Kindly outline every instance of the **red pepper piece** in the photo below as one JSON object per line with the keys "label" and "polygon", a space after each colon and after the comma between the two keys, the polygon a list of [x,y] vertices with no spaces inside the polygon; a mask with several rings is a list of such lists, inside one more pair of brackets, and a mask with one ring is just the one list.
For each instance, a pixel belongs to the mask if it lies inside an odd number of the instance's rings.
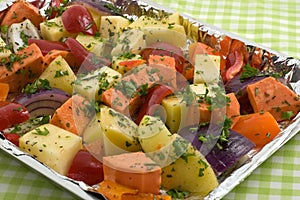
{"label": "red pepper piece", "polygon": [[14,145],[19,146],[19,140],[20,136],[18,134],[14,133],[3,133],[3,136],[8,140],[14,144]]}
{"label": "red pepper piece", "polygon": [[158,86],[151,88],[148,92],[145,102],[141,107],[139,113],[139,114],[136,120],[136,123],[139,124],[142,119],[144,115],[152,115],[155,113],[155,109],[153,109],[155,105],[159,105],[165,97],[171,94],[173,94],[173,90],[171,87],[164,85],[158,85]]}
{"label": "red pepper piece", "polygon": [[23,106],[17,103],[6,102],[4,101],[0,101],[0,131],[11,127],[15,125],[26,121],[29,119],[30,115],[26,108]]}
{"label": "red pepper piece", "polygon": [[82,32],[82,33],[90,35],[94,35],[98,32],[96,24],[95,24],[92,16],[89,12],[84,6],[78,5],[73,5],[63,12],[62,17],[62,21],[64,26],[69,33],[78,33]]}
{"label": "red pepper piece", "polygon": [[104,180],[103,169],[103,164],[89,153],[88,151],[84,150],[80,150],[76,155],[72,163],[67,176],[75,180],[82,181],[89,185],[93,185],[99,183]]}
{"label": "red pepper piece", "polygon": [[86,50],[76,39],[72,38],[67,38],[65,42],[65,43],[69,49],[76,59],[77,59],[78,63],[81,63],[86,71],[91,71],[104,66],[110,66],[111,64],[112,63],[108,60],[104,58],[96,56],[96,55]]}
{"label": "red pepper piece", "polygon": [[230,80],[239,73],[242,69],[244,65],[243,58],[244,60],[244,57],[241,51],[235,51],[234,54],[235,60],[234,64],[229,67],[225,73],[226,73],[225,76],[226,81],[229,81]]}
{"label": "red pepper piece", "polygon": [[66,44],[62,42],[57,42],[45,40],[39,39],[28,39],[28,43],[29,45],[33,43],[34,43],[40,48],[43,55],[45,55],[51,51],[54,50],[68,50],[68,48]]}

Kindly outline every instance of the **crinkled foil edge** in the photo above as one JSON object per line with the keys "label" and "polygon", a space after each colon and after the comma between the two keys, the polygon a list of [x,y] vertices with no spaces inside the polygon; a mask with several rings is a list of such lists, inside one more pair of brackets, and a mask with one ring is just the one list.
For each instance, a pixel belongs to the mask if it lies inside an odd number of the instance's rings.
{"label": "crinkled foil edge", "polygon": [[[246,44],[249,51],[257,47],[270,54],[272,58],[272,63],[267,63],[268,66],[277,64],[282,65],[290,71],[286,76],[286,80],[290,83],[293,89],[300,95],[300,61],[296,59],[283,54],[242,38],[229,32],[224,31],[214,26],[205,23],[184,14],[180,14],[181,19],[181,23],[185,28],[187,35],[195,41],[200,41],[206,43],[210,37],[221,38],[224,36],[228,36],[234,39],[238,39]],[[214,200],[222,198],[238,185],[256,169],[261,164],[293,137],[300,132],[300,113],[299,113],[290,124],[285,128],[281,132],[277,137],[257,153],[246,163],[236,169],[223,180],[220,185],[207,195],[204,199],[209,200]],[[0,149],[14,157],[51,180],[58,185],[80,198],[89,200],[90,199],[96,199],[95,196],[90,195],[80,187],[76,181],[73,181],[66,177],[62,176],[27,154],[21,151],[14,145],[4,138],[0,138]],[[175,12],[172,10],[147,0],[128,1],[126,0],[111,0],[114,4],[119,5],[124,13],[129,17],[136,17],[144,15],[160,18]],[[8,4],[14,1],[10,0],[5,2],[0,2],[0,8],[2,8],[7,4]],[[199,199],[199,197],[191,197],[188,199]]]}

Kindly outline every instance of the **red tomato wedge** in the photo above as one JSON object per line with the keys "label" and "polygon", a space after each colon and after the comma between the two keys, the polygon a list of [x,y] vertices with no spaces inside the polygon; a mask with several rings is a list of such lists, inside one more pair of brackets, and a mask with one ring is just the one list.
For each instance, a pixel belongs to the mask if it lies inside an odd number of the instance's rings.
{"label": "red tomato wedge", "polygon": [[98,32],[96,25],[94,22],[93,18],[89,12],[86,8],[80,5],[74,5],[67,9],[62,15],[62,21],[64,26],[69,33],[77,33],[81,32],[85,34],[91,35],[95,35],[96,32]]}
{"label": "red tomato wedge", "polygon": [[164,85],[158,85],[158,86],[151,88],[148,92],[145,103],[141,106],[138,117],[137,117],[136,121],[137,125],[142,119],[144,115],[153,115],[155,112],[155,107],[153,106],[159,105],[165,97],[171,94],[173,94],[173,90],[171,87]]}
{"label": "red tomato wedge", "polygon": [[90,154],[88,151],[84,150],[80,150],[76,155],[74,159],[70,168],[67,176],[75,180],[82,181],[89,185],[93,185],[99,183],[104,180],[103,169],[103,164]]}
{"label": "red tomato wedge", "polygon": [[26,108],[20,104],[2,101],[0,101],[0,131],[4,130],[4,129],[12,127],[12,126],[26,121],[29,119],[30,115]]}

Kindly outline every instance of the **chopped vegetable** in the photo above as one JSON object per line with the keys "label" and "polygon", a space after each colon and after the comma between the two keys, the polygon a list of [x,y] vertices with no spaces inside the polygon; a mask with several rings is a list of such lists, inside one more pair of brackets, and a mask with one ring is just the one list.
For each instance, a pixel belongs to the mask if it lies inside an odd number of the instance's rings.
{"label": "chopped vegetable", "polygon": [[280,133],[280,129],[275,119],[269,112],[266,111],[262,113],[257,113],[245,115],[240,116],[239,119],[231,129],[243,135],[253,142],[254,143],[255,143],[257,149],[261,148],[268,143],[275,137]]}
{"label": "chopped vegetable", "polygon": [[22,105],[17,103],[12,103],[4,101],[0,101],[0,131],[11,127],[20,123],[24,122],[28,120],[30,115],[26,108]]}
{"label": "chopped vegetable", "polygon": [[286,86],[279,81],[272,77],[269,77],[262,80],[247,86],[248,97],[253,108],[254,112],[262,112],[260,111],[270,112],[277,121],[288,120],[292,117],[296,115],[300,110],[300,97],[294,92]]}
{"label": "chopped vegetable", "polygon": [[89,12],[84,6],[78,5],[74,5],[72,6],[71,6],[63,12],[62,17],[62,21],[64,26],[69,33],[77,33],[81,32],[85,34],[93,35],[97,32],[98,32],[96,25],[93,19],[93,18]]}
{"label": "chopped vegetable", "polygon": [[11,54],[7,59],[1,60],[0,65],[0,82],[9,84],[10,92],[16,92],[21,91],[24,86],[39,77],[42,72],[42,64],[43,56],[40,50],[36,44],[32,44],[20,51],[15,54]]}
{"label": "chopped vegetable", "polygon": [[61,106],[66,100],[70,98],[69,94],[63,91],[56,88],[51,88],[53,89],[39,89],[35,92],[30,94],[26,93],[19,95],[14,101],[26,107],[30,114],[31,118],[34,118],[46,115],[53,115],[57,108]]}
{"label": "chopped vegetable", "polygon": [[17,23],[21,22],[25,19],[29,19],[36,27],[39,27],[39,24],[44,21],[44,17],[40,14],[38,8],[29,3],[24,0],[18,0],[9,7],[8,10],[1,21],[1,26],[9,26],[15,23]]}
{"label": "chopped vegetable", "polygon": [[8,95],[9,91],[9,84],[5,83],[0,83],[0,101],[5,101]]}
{"label": "chopped vegetable", "polygon": [[82,181],[89,185],[94,185],[99,183],[104,180],[103,179],[103,164],[87,151],[85,150],[80,150],[76,155],[72,163],[68,172],[67,176],[75,180]]}

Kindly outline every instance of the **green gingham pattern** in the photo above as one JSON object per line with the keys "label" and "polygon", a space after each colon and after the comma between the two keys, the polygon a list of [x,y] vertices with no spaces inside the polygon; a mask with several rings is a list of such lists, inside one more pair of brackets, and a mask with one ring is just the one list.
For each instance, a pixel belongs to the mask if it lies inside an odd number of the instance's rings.
{"label": "green gingham pattern", "polygon": [[[187,14],[208,24],[211,24],[222,29],[263,45],[270,48],[294,57],[300,58],[300,20],[300,5],[297,0],[245,0],[241,1],[233,0],[220,0],[216,1],[210,0],[203,1],[199,0],[152,0],[156,2],[177,11]],[[279,199],[300,199],[300,135],[298,134],[264,163],[260,166],[243,182],[228,194],[224,199],[270,199],[274,200]],[[58,187],[49,180],[35,172],[25,165],[17,161],[5,153],[0,150],[0,199],[5,199],[9,200],[16,199],[41,199],[45,200],[52,199],[75,199],[70,193]]]}

